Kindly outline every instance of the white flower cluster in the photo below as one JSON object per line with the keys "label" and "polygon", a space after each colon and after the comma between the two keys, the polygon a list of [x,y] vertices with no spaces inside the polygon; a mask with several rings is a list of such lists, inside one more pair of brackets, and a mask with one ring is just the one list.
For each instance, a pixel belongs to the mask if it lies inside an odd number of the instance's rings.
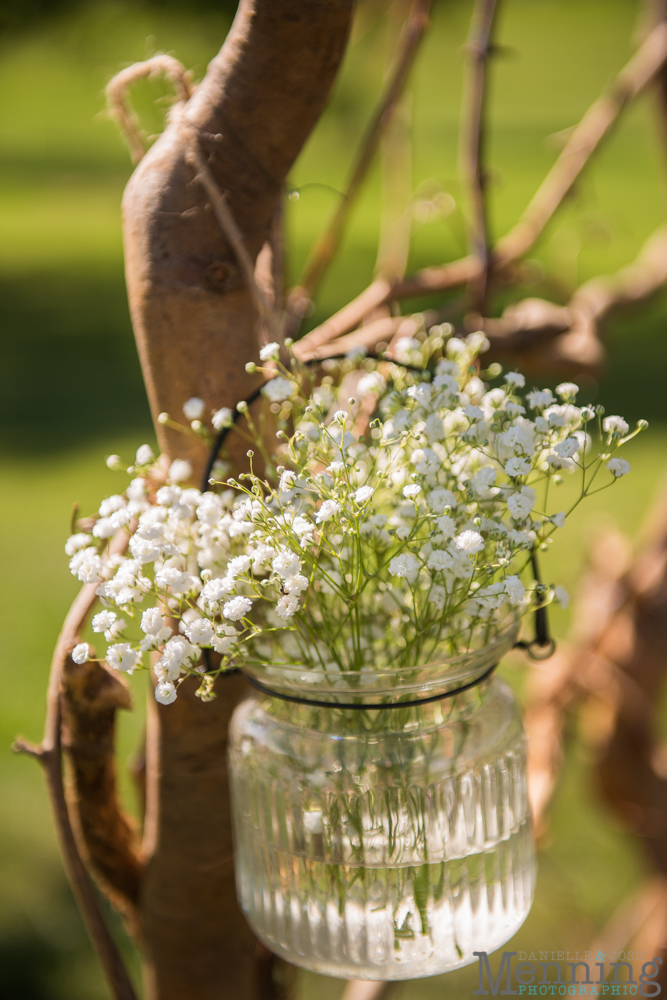
{"label": "white flower cluster", "polygon": [[[309,376],[281,367],[276,344],[262,349],[261,360],[273,362],[264,394],[279,426],[273,455],[258,441],[266,464],[263,477],[251,474],[204,493],[182,484],[191,473],[187,463],[173,462],[167,482],[158,483],[151,450],[144,445],[136,457],[140,473],[124,492],[103,501],[91,532],[74,534],[65,545],[72,573],[85,583],[97,582],[103,608],[91,624],[107,641],[106,661],[118,670],[133,671],[153,650],[157,699],[166,705],[175,699],[179,681],[188,674],[203,674],[202,696],[209,694],[201,650],[211,650],[222,670],[234,660],[297,664],[321,673],[424,663],[486,643],[510,618],[552,598],[566,605],[568,595],[559,587],[537,589],[526,571],[531,553],[566,523],[567,512],[548,508],[549,487],[565,469],[582,477],[579,500],[630,471],[627,461],[612,454],[630,435],[626,421],[575,405],[577,387],[572,383],[522,394],[524,376],[510,371],[502,384],[489,389],[476,371],[476,356],[487,347],[482,334],[465,339],[428,337],[405,348],[411,360],[420,351],[425,371],[417,373],[389,360],[354,359],[338,364],[338,380],[327,374],[310,393],[303,390]],[[127,555],[110,555],[109,540],[119,530],[129,534]],[[211,421],[216,430],[232,424],[232,411],[218,410]],[[204,403],[195,397],[186,403],[187,417],[200,418]],[[91,652],[84,642],[72,653],[76,662],[85,662]]]}

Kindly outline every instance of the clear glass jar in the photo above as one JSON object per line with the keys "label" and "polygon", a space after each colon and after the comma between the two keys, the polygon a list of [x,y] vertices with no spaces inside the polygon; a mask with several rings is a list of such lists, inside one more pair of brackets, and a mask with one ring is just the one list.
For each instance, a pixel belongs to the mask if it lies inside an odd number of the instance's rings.
{"label": "clear glass jar", "polygon": [[[515,626],[493,643],[474,653],[413,669],[349,678],[268,666],[256,676],[277,690],[318,700],[331,700],[331,708],[297,704],[257,695],[238,706],[231,724],[230,762],[235,824],[236,875],[240,904],[258,938],[288,962],[331,976],[377,980],[412,979],[441,973],[474,962],[473,951],[491,952],[509,939],[524,921],[532,901],[535,876],[534,848],[525,778],[525,738],[517,704],[510,688],[495,675],[460,694],[413,707],[392,704],[399,699],[429,698],[481,677],[515,643]],[[335,708],[335,701],[387,702],[381,710]]]}

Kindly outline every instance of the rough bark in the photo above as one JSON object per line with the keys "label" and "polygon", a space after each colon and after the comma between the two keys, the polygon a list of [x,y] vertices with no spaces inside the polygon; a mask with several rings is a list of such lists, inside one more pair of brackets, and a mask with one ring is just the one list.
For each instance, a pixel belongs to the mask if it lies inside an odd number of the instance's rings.
{"label": "rough bark", "polygon": [[[232,213],[253,261],[269,236],[271,224],[287,173],[322,110],[345,47],[353,0],[243,0],[230,34],[192,98],[175,113],[167,128],[140,163],[127,188],[123,203],[127,282],[134,329],[153,416],[165,411],[179,420],[183,402],[194,394],[204,399],[208,410],[237,403],[255,387],[254,377],[245,374],[244,363],[256,357],[258,316],[253,296],[188,161],[188,151],[198,145]],[[246,692],[243,681],[232,677],[219,681],[217,701],[202,705],[189,682],[183,685],[177,702],[169,707],[151,706],[147,740],[146,869],[140,893],[140,916],[147,953],[147,987],[150,1000],[242,1000],[269,995],[270,981],[264,960],[237,906],[233,879],[230,811],[226,775],[226,732],[231,711]],[[204,449],[194,440],[157,423],[160,446],[171,456],[190,459],[196,474],[203,467]]]}
{"label": "rough bark", "polygon": [[[153,416],[165,411],[177,417],[186,398],[199,394],[210,408],[234,404],[254,389],[254,380],[244,372],[244,364],[255,355],[257,315],[255,305],[230,245],[226,241],[186,158],[188,147],[197,142],[208,158],[209,166],[228,203],[253,260],[268,237],[275,207],[289,169],[321,113],[345,47],[353,0],[244,0],[223,48],[211,63],[204,81],[139,164],[125,192],[123,208],[127,282],[133,323]],[[169,453],[202,463],[202,446],[158,424],[159,443]]]}
{"label": "rough bark", "polygon": [[130,926],[136,928],[136,907],[138,902],[141,871],[137,830],[120,808],[117,795],[114,751],[115,735],[115,720],[117,709],[131,709],[131,696],[126,683],[115,672],[94,661],[78,665],[69,657],[65,662],[61,686],[63,718],[63,743],[70,764],[71,778],[68,789],[68,804],[71,816],[76,817],[77,831],[83,854],[91,866],[106,895],[125,914]]}

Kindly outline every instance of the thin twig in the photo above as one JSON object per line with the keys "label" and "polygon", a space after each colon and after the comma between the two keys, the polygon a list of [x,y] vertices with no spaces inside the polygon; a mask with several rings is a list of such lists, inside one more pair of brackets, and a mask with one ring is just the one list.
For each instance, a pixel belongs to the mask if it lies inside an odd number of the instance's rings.
{"label": "thin twig", "polygon": [[667,59],[667,24],[661,21],[647,37],[623,69],[619,72],[608,93],[593,103],[574,130],[564,148],[515,227],[497,243],[495,253],[498,263],[512,261],[526,253],[533,245],[569,192],[601,142],[608,134],[624,108],[661,72]]}
{"label": "thin twig", "polygon": [[487,65],[492,46],[492,35],[498,0],[476,0],[467,44],[468,62],[468,75],[462,113],[460,163],[469,189],[470,211],[468,230],[468,241],[470,253],[480,262],[480,270],[473,283],[473,306],[484,316],[490,262],[485,191],[486,185],[486,172],[484,162],[486,126]]}
{"label": "thin twig", "polygon": [[129,101],[128,95],[129,87],[138,80],[162,72],[174,85],[177,95],[177,102],[184,103],[189,99],[193,92],[191,80],[183,65],[174,57],[164,54],[159,54],[146,61],[135,63],[116,74],[109,82],[106,89],[106,94],[109,111],[116,121],[130,148],[133,163],[137,163],[145,156],[146,149],[141,136],[140,125]]}
{"label": "thin twig", "polygon": [[388,75],[386,85],[364,135],[347,186],[328,226],[316,243],[305,265],[297,285],[290,295],[286,324],[289,334],[293,335],[303,313],[303,300],[311,300],[340,244],[349,214],[375,156],[382,134],[392,117],[415,59],[418,47],[427,26],[431,0],[414,0],[403,29],[392,69]]}
{"label": "thin twig", "polygon": [[[499,241],[493,252],[493,268],[507,264],[526,253],[538,238],[553,214],[567,195],[593,153],[597,149],[628,102],[639,94],[662,70],[667,60],[667,24],[660,23],[618,75],[608,96],[598,99],[587,111],[517,225]],[[475,281],[480,272],[479,260],[472,255],[439,267],[428,267],[394,284],[384,278],[376,280],[354,299],[303,339],[315,347],[347,333],[360,323],[368,313],[389,301],[421,296],[456,288]]]}
{"label": "thin twig", "polygon": [[247,249],[241,232],[228,206],[226,193],[221,191],[211,172],[199,147],[195,142],[186,155],[186,159],[195,170],[195,178],[202,186],[210,199],[216,217],[225,237],[231,245],[256,304],[259,314],[276,341],[280,342],[282,334],[280,322],[271,303],[256,281],[254,263]]}
{"label": "thin twig", "polygon": [[[38,758],[43,767],[64,866],[70,884],[106,978],[114,1000],[136,1000],[136,995],[118,949],[105,923],[93,884],[79,852],[67,807],[62,771],[61,716],[61,684],[65,663],[93,606],[97,601],[97,583],[83,585],[65,619],[52,659],[47,698],[47,708],[43,740],[39,748],[18,737],[14,744],[14,750]],[[114,543],[113,552],[123,551],[127,543],[127,536],[122,537]]]}

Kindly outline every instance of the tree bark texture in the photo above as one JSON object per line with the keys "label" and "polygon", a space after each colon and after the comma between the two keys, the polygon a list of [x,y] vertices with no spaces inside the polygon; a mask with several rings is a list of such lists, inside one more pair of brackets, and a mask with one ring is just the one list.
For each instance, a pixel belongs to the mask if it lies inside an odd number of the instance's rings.
{"label": "tree bark texture", "polygon": [[[231,210],[253,261],[269,236],[272,219],[289,170],[322,111],[346,45],[353,0],[242,0],[229,36],[191,99],[175,111],[166,129],[138,166],[126,189],[123,206],[127,282],[134,329],[153,416],[165,411],[179,421],[184,400],[197,394],[210,409],[234,405],[253,390],[256,377],[245,374],[244,363],[257,357],[258,316],[252,294],[186,157],[197,143]],[[195,685],[186,680],[175,704],[165,707],[150,703],[147,745],[147,803],[144,842],[145,871],[140,885],[139,916],[147,963],[147,989],[150,1000],[248,1000],[267,995],[265,961],[237,906],[233,878],[230,808],[226,772],[227,725],[233,708],[248,691],[242,679],[234,676],[219,680],[216,700],[206,705],[194,696]],[[191,460],[195,475],[201,472],[206,454],[195,438],[179,434],[156,422],[160,446],[171,457]]]}

